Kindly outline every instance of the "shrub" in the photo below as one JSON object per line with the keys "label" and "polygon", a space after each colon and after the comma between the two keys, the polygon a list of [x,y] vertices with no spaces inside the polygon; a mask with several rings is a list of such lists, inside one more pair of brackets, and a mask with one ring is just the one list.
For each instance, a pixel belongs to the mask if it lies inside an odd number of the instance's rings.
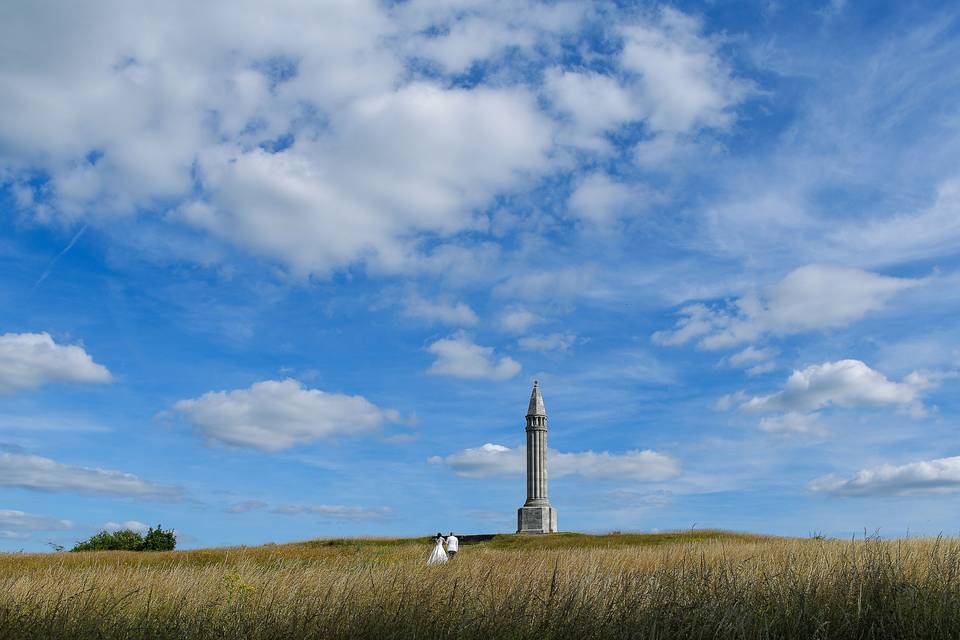
{"label": "shrub", "polygon": [[159,524],[154,528],[150,528],[143,541],[142,550],[147,551],[173,551],[176,545],[176,536],[174,530],[163,530]]}
{"label": "shrub", "polygon": [[140,550],[144,542],[143,536],[140,534],[131,530],[125,529],[112,532],[102,531],[94,535],[87,540],[78,543],[73,547],[72,551],[94,551],[117,550],[135,551]]}
{"label": "shrub", "polygon": [[102,531],[92,536],[87,540],[77,543],[71,551],[165,551],[174,550],[176,543],[176,537],[173,530],[163,530],[160,524],[155,528],[151,527],[145,537],[135,531],[124,529],[113,532]]}

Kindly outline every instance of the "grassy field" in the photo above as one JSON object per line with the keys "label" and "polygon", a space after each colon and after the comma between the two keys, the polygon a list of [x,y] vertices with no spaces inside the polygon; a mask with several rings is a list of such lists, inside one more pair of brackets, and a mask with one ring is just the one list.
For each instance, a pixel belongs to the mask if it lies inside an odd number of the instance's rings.
{"label": "grassy field", "polygon": [[0,638],[572,638],[960,638],[960,539],[868,540],[845,541],[778,538],[710,531],[660,534],[501,536],[462,548],[454,562],[433,568],[424,564],[432,545],[428,539],[379,540],[373,539],[317,540],[294,544],[160,553],[109,552],[0,555]]}

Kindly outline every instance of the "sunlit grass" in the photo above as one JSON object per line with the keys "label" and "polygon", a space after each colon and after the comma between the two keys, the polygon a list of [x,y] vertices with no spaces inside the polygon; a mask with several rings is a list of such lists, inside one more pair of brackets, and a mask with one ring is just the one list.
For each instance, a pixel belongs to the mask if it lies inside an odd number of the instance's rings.
{"label": "sunlit grass", "polygon": [[960,638],[960,540],[944,539],[840,541],[776,538],[708,531],[661,534],[499,536],[479,544],[465,545],[453,563],[428,568],[429,539],[333,539],[285,545],[158,553],[7,554],[0,556],[0,638],[577,638]]}

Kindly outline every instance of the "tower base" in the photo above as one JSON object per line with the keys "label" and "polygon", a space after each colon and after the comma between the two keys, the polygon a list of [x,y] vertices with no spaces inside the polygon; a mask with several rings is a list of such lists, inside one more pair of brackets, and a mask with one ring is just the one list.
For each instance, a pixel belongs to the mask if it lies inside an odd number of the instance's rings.
{"label": "tower base", "polygon": [[555,533],[558,531],[557,526],[557,511],[551,506],[525,506],[518,509],[518,526],[517,533]]}

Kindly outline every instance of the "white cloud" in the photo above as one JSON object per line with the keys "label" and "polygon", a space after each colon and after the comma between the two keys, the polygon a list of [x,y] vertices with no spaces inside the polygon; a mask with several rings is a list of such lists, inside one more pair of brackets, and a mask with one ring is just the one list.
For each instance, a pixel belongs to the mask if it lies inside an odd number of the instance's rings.
{"label": "white cloud", "polygon": [[21,540],[30,538],[30,533],[22,531],[0,529],[0,539],[13,540]]}
{"label": "white cloud", "polygon": [[284,505],[274,510],[275,513],[290,515],[306,514],[319,516],[324,519],[358,520],[383,518],[392,514],[392,509],[385,507],[374,508],[353,506],[322,504],[309,506],[297,505]]}
{"label": "white cloud", "polygon": [[518,341],[519,346],[523,349],[544,352],[549,352],[553,351],[564,352],[568,351],[577,341],[577,334],[570,332],[564,333],[555,333],[540,335],[526,336]]}
{"label": "white cloud", "polygon": [[445,464],[454,470],[457,475],[468,477],[485,477],[499,475],[516,475],[524,473],[526,463],[524,446],[513,449],[502,445],[491,443],[487,443],[477,448],[468,448],[449,455],[445,457],[433,456],[427,460],[429,464]]}
{"label": "white cloud", "polygon": [[544,92],[552,100],[554,107],[571,119],[575,132],[574,143],[579,146],[601,150],[609,146],[599,134],[631,120],[640,119],[643,115],[629,87],[623,85],[617,78],[598,73],[550,69],[544,75]]}
{"label": "white cloud", "polygon": [[761,375],[762,374],[771,372],[777,369],[777,366],[775,362],[770,361],[768,362],[764,362],[753,366],[746,369],[746,373],[751,376]]}
{"label": "white cloud", "polygon": [[903,382],[895,382],[858,360],[849,359],[809,366],[802,370],[795,370],[788,379],[783,390],[771,395],[753,397],[740,405],[740,409],[747,412],[810,412],[833,405],[841,407],[874,406],[891,405],[916,412],[922,410],[920,403],[921,391],[930,384],[922,377],[909,377]]}
{"label": "white cloud", "polygon": [[641,492],[630,490],[621,489],[597,494],[598,498],[619,508],[628,509],[634,508],[657,507],[662,507],[671,504],[672,500],[672,492],[665,490],[661,490],[649,492]]}
{"label": "white cloud", "polygon": [[743,99],[750,89],[749,85],[733,77],[730,70],[717,54],[718,43],[701,35],[702,24],[696,19],[670,8],[663,8],[655,24],[630,26],[623,29],[625,40],[621,58],[622,67],[639,75],[636,97],[649,125],[654,131],[683,132],[698,127],[724,128],[734,121],[732,108]]}
{"label": "white cloud", "polygon": [[401,4],[393,10],[407,25],[411,33],[404,44],[409,55],[426,59],[437,65],[446,73],[461,73],[473,63],[495,59],[509,50],[524,51],[577,27],[586,8],[582,3],[572,2],[545,3],[514,0],[507,2],[497,0],[445,2],[430,0],[417,0]]}
{"label": "white cloud", "polygon": [[178,401],[173,407],[186,415],[195,431],[209,440],[242,447],[251,447],[271,452],[341,435],[348,436],[373,432],[386,422],[399,420],[395,411],[380,409],[361,396],[352,396],[306,388],[297,380],[288,379],[279,381],[268,380],[253,384],[250,388],[228,391],[208,392],[198,398]]}
{"label": "white cloud", "polygon": [[[410,268],[421,235],[448,235],[474,227],[473,209],[548,168],[553,124],[538,110],[534,93],[520,85],[461,89],[406,77],[404,14],[372,1],[331,1],[313,9],[292,3],[277,14],[256,16],[226,2],[203,6],[174,2],[162,6],[86,5],[69,21],[60,12],[22,7],[0,26],[1,38],[21,54],[0,65],[0,123],[20,122],[18,127],[0,125],[0,144],[9,155],[0,158],[2,166],[41,168],[52,176],[43,216],[92,217],[96,223],[202,193],[167,219],[185,223],[298,271],[323,273],[359,262],[390,270]],[[276,154],[260,149],[289,134],[292,145]],[[477,30],[498,31],[500,25],[477,23]],[[30,29],[12,29],[12,24],[29,24]]]}
{"label": "white cloud", "polygon": [[809,488],[814,491],[840,496],[860,497],[892,495],[911,495],[927,493],[954,493],[960,491],[960,456],[914,462],[898,466],[887,464],[861,470],[850,478],[841,478],[832,474],[818,478],[810,482]]}
{"label": "white cloud", "polygon": [[775,348],[771,347],[759,348],[749,346],[743,350],[722,360],[721,363],[726,363],[735,367],[745,367],[747,375],[754,376],[770,372],[776,370],[777,366],[773,359],[780,352]]}
{"label": "white cloud", "polygon": [[817,414],[805,414],[793,412],[789,412],[781,415],[771,416],[767,416],[761,419],[759,423],[759,429],[764,432],[789,435],[792,434],[815,434],[825,432],[819,423]]}
{"label": "white cloud", "polygon": [[122,522],[115,522],[111,521],[103,524],[102,528],[107,531],[113,532],[121,530],[128,530],[143,534],[147,533],[151,526],[135,520],[130,520]]}
{"label": "white cloud", "polygon": [[386,272],[416,267],[414,237],[424,233],[445,236],[478,227],[472,211],[497,192],[519,185],[523,175],[546,169],[551,125],[537,110],[533,95],[524,89],[446,89],[424,82],[358,100],[333,123],[328,137],[300,142],[281,154],[228,148],[202,155],[199,164],[213,197],[181,208],[181,219],[262,255],[286,262],[299,272],[324,272],[362,260]]}
{"label": "white cloud", "polygon": [[[609,145],[600,134],[628,122],[641,121],[655,134],[661,158],[665,147],[677,148],[676,136],[702,128],[725,129],[735,120],[734,109],[752,90],[748,83],[736,78],[718,54],[719,41],[702,35],[702,24],[696,19],[670,8],[663,8],[650,20],[624,25],[620,30],[624,45],[618,57],[619,65],[608,74],[577,70],[550,69],[545,73],[544,91],[556,110],[571,120],[570,140],[576,145],[599,151],[609,150]],[[649,160],[650,151],[646,149],[640,155]]]}
{"label": "white cloud", "polygon": [[756,348],[752,346],[748,346],[747,348],[727,358],[727,362],[734,366],[740,366],[769,360],[777,356],[778,350],[772,347]]}
{"label": "white cloud", "polygon": [[68,530],[73,528],[73,522],[65,519],[60,519],[28,513],[21,511],[0,509],[0,530],[17,533],[15,537],[27,537],[31,532],[40,531]]}
{"label": "white cloud", "polygon": [[7,333],[0,336],[0,393],[37,387],[43,384],[60,382],[73,383],[106,383],[112,380],[110,372],[103,366],[94,362],[90,355],[80,346],[57,344],[48,333],[25,333],[21,334]]}
{"label": "white cloud", "polygon": [[438,340],[426,349],[437,357],[427,372],[438,375],[449,375],[461,378],[474,379],[507,380],[521,371],[521,365],[508,356],[495,357],[494,348],[477,345],[465,333],[457,333],[450,337]]}
{"label": "white cloud", "polygon": [[464,71],[474,62],[492,57],[498,52],[510,46],[525,47],[533,44],[535,35],[530,29],[507,25],[479,17],[470,17],[455,22],[443,36],[421,38],[416,41],[417,48],[412,50],[414,54],[431,59],[437,63],[448,73],[455,73]]}
{"label": "white cloud", "polygon": [[472,326],[477,324],[479,320],[475,312],[465,303],[454,303],[431,301],[418,296],[413,296],[408,298],[403,302],[402,311],[405,316],[420,319],[430,323],[439,323],[458,326]]}
{"label": "white cloud", "polygon": [[268,506],[265,502],[258,500],[247,500],[230,505],[226,510],[229,513],[237,514],[265,508]]}
{"label": "white cloud", "polygon": [[676,346],[684,344],[694,338],[710,333],[716,326],[720,324],[724,316],[702,304],[694,304],[683,307],[678,313],[684,317],[677,321],[674,330],[667,330],[655,332],[652,336],[653,342],[666,346]]}
{"label": "white cloud", "polygon": [[954,253],[960,241],[960,177],[952,177],[943,181],[937,186],[932,204],[916,212],[898,214],[840,226],[831,232],[826,239],[829,244],[828,252],[841,256],[853,251],[873,263],[891,263],[930,258]]}
{"label": "white cloud", "polygon": [[30,414],[0,414],[0,431],[56,432],[61,431],[68,431],[77,433],[84,432],[108,432],[108,428],[97,422],[81,415],[67,413],[59,414],[34,413]]}
{"label": "white cloud", "polygon": [[581,220],[602,227],[608,226],[619,217],[629,212],[640,212],[649,201],[650,196],[638,188],[613,180],[603,173],[594,173],[585,177],[570,196],[569,205],[571,212]]}
{"label": "white cloud", "polygon": [[762,296],[750,294],[737,299],[730,309],[711,308],[701,304],[694,304],[681,309],[682,318],[673,330],[659,331],[652,336],[656,343],[670,346],[683,344],[695,338],[700,338],[699,346],[708,349],[724,348],[756,340],[766,335],[786,335],[846,326],[873,312],[880,311],[896,293],[921,284],[921,280],[885,276],[858,269],[823,265],[807,265],[791,272],[778,283],[767,289]]}
{"label": "white cloud", "polygon": [[[489,228],[483,212],[499,195],[528,190],[543,176],[570,169],[563,130],[573,127],[573,138],[599,140],[599,133],[626,121],[644,120],[651,131],[694,135],[698,127],[726,127],[745,90],[719,55],[720,41],[705,35],[699,22],[670,9],[645,18],[629,10],[608,21],[605,38],[626,43],[621,51],[604,52],[609,74],[547,67],[542,87],[537,74],[598,11],[578,2],[429,2],[381,3],[374,0],[329,0],[317,6],[282,0],[280,10],[266,15],[246,3],[173,1],[160,4],[90,3],[67,13],[23,3],[10,11],[0,26],[0,38],[16,53],[0,63],[0,167],[18,202],[39,220],[78,219],[108,229],[119,216],[153,215],[165,225],[184,225],[216,240],[205,254],[225,259],[224,243],[280,263],[295,272],[323,274],[360,265],[373,271],[410,273],[424,268],[435,241]],[[460,73],[479,60],[493,64],[488,82],[466,89],[443,74]],[[32,171],[51,176],[48,185],[31,184]],[[423,73],[423,61],[432,62],[442,74]]]}
{"label": "white cloud", "polygon": [[183,494],[179,487],[151,483],[129,473],[98,468],[91,468],[64,464],[39,456],[5,452],[0,452],[0,486],[14,487],[51,492],[69,492],[90,495],[111,495],[158,499],[177,499]]}
{"label": "white cloud", "polygon": [[[633,450],[620,454],[590,451],[573,453],[564,453],[551,450],[549,454],[549,471],[551,479],[574,475],[593,480],[630,480],[648,482],[657,482],[672,479],[680,474],[680,463],[670,456],[650,450]],[[445,457],[433,456],[427,461],[432,464],[445,464],[458,475],[466,477],[513,476],[525,473],[526,458],[525,447],[510,448],[499,444],[487,443],[480,447],[461,450]]]}
{"label": "white cloud", "polygon": [[542,318],[526,309],[520,308],[514,308],[506,311],[501,314],[498,320],[498,326],[503,330],[512,333],[522,333],[532,326],[542,321]]}
{"label": "white cloud", "polygon": [[597,295],[598,291],[595,281],[595,276],[593,268],[581,266],[577,268],[535,271],[511,276],[496,286],[493,292],[498,296],[537,301],[548,299],[571,298],[586,295]]}
{"label": "white cloud", "polygon": [[731,394],[724,395],[714,402],[712,408],[717,411],[728,411],[736,405],[741,404],[747,399],[746,393],[741,390]]}
{"label": "white cloud", "polygon": [[550,460],[552,472],[557,478],[567,475],[579,475],[588,479],[629,479],[639,481],[655,482],[668,480],[680,475],[680,466],[678,461],[670,456],[650,450],[633,450],[620,454],[614,454],[607,452],[596,453],[592,451],[573,453],[554,452]]}

